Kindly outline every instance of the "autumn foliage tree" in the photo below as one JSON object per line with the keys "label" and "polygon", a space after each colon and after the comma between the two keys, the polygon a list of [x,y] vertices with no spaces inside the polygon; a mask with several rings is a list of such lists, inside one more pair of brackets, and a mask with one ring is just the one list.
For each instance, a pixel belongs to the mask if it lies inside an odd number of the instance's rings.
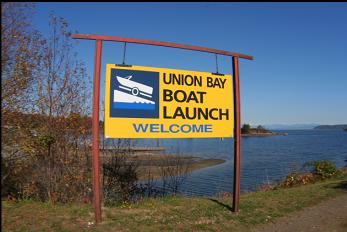
{"label": "autumn foliage tree", "polygon": [[64,19],[51,15],[49,24],[50,32],[47,38],[43,36],[30,25],[30,18],[34,8],[34,4],[14,3],[1,3],[2,21],[1,25],[2,35],[2,84],[2,108],[1,113],[2,141],[2,195],[10,194],[19,197],[26,197],[65,202],[83,198],[90,189],[90,140],[91,119],[87,116],[90,112],[90,87],[84,64],[78,60],[74,52],[68,24]]}
{"label": "autumn foliage tree", "polygon": [[[58,18],[51,14],[50,29],[50,33],[42,48],[44,54],[40,68],[41,72],[36,82],[37,95],[35,107],[39,114],[47,115],[47,120],[43,125],[39,133],[42,144],[41,157],[40,162],[47,163],[42,173],[47,173],[39,178],[47,180],[41,183],[46,190],[49,198],[52,198],[52,193],[61,195],[66,181],[74,181],[70,178],[82,177],[83,173],[77,175],[72,174],[81,170],[78,160],[85,159],[83,163],[87,168],[88,152],[82,153],[80,147],[82,142],[88,140],[88,136],[90,131],[81,129],[78,115],[84,115],[88,113],[90,103],[89,98],[87,77],[85,67],[82,63],[78,61],[74,53],[67,22],[62,18]],[[76,179],[75,182],[87,182],[86,178],[80,180]],[[68,121],[70,125],[61,125]],[[71,157],[78,157],[76,161]],[[83,146],[89,145],[84,142]]]}
{"label": "autumn foliage tree", "polygon": [[23,125],[19,112],[27,110],[31,103],[31,93],[38,65],[41,58],[41,46],[42,39],[39,33],[33,29],[30,23],[34,5],[23,3],[1,3],[1,127],[2,137],[1,135],[2,182],[3,192],[10,188],[13,193],[17,190],[16,186],[7,183],[20,182],[21,178],[17,174],[27,169],[26,164],[26,160],[32,155],[34,144],[32,140],[30,140],[31,132],[29,124]]}

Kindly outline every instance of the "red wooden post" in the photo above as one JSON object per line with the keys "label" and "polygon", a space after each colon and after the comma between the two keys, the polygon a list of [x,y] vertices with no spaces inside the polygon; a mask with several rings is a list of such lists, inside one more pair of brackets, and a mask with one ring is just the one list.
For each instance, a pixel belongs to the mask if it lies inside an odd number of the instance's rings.
{"label": "red wooden post", "polygon": [[239,210],[240,187],[240,167],[241,145],[241,129],[240,122],[241,118],[240,105],[240,94],[239,71],[239,58],[234,56],[233,58],[233,72],[234,106],[234,172],[233,195],[233,206],[232,208],[234,212],[238,212]]}
{"label": "red wooden post", "polygon": [[99,149],[99,111],[100,89],[100,74],[101,66],[102,44],[102,40],[96,40],[95,64],[94,70],[93,97],[93,103],[92,126],[92,139],[93,173],[93,190],[94,200],[95,218],[97,224],[102,221],[101,214],[101,205],[100,182],[100,172]]}

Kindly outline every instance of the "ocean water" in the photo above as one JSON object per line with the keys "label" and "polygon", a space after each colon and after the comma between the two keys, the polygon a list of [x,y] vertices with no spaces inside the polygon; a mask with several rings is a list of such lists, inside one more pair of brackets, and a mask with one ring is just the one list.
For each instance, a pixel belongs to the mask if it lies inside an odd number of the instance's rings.
{"label": "ocean water", "polygon": [[[266,183],[271,183],[282,179],[288,174],[293,171],[300,171],[306,162],[316,160],[329,160],[333,162],[340,168],[347,165],[347,132],[340,130],[290,130],[286,131],[277,131],[288,133],[288,136],[258,137],[243,137],[241,142],[242,146],[241,161],[241,192],[254,191],[260,185]],[[222,164],[191,172],[179,190],[186,195],[212,196],[222,192],[231,192],[233,183],[233,139],[158,139],[142,139],[134,141],[139,146],[157,146],[159,141],[159,146],[166,146],[166,153],[171,153],[197,156],[207,158],[217,158],[227,160]]]}

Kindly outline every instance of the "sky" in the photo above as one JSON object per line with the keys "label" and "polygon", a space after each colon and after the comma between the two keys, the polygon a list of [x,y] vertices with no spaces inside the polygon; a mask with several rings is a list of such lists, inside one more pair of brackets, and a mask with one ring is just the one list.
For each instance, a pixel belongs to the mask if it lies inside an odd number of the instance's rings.
{"label": "sky", "polygon": [[[347,124],[347,3],[37,3],[36,12],[33,18],[33,25],[44,34],[48,32],[49,13],[53,12],[58,16],[65,18],[69,23],[71,30],[84,34],[99,34],[179,43],[213,48],[247,54],[254,56],[254,61],[240,59],[241,97],[241,111],[242,123],[248,123],[252,125],[281,124],[303,124],[307,123],[328,124]],[[193,51],[136,44],[128,44],[125,60],[127,64],[211,72],[216,72],[215,55]],[[102,58],[101,87],[101,101],[104,97],[104,85],[106,64],[122,63],[124,43],[104,42]],[[76,41],[76,49],[79,58],[85,62],[91,81],[93,77],[95,42],[87,40]],[[230,57],[218,56],[219,73],[232,73],[232,61]]]}

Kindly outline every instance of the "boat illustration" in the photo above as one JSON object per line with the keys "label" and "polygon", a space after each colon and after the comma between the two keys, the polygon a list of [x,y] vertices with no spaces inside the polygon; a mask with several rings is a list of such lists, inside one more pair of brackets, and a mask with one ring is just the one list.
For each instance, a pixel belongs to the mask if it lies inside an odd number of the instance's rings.
{"label": "boat illustration", "polygon": [[116,77],[118,81],[121,85],[118,87],[120,88],[131,92],[132,95],[136,96],[140,94],[140,95],[152,98],[153,88],[149,86],[143,84],[130,80],[133,77],[131,76],[125,77],[116,76]]}
{"label": "boat illustration", "polygon": [[130,109],[155,110],[155,102],[148,99],[141,97],[144,96],[148,98],[152,98],[153,88],[149,86],[130,80],[133,76],[124,77],[116,76],[117,80],[119,83],[119,90],[115,89],[113,96],[113,108]]}

